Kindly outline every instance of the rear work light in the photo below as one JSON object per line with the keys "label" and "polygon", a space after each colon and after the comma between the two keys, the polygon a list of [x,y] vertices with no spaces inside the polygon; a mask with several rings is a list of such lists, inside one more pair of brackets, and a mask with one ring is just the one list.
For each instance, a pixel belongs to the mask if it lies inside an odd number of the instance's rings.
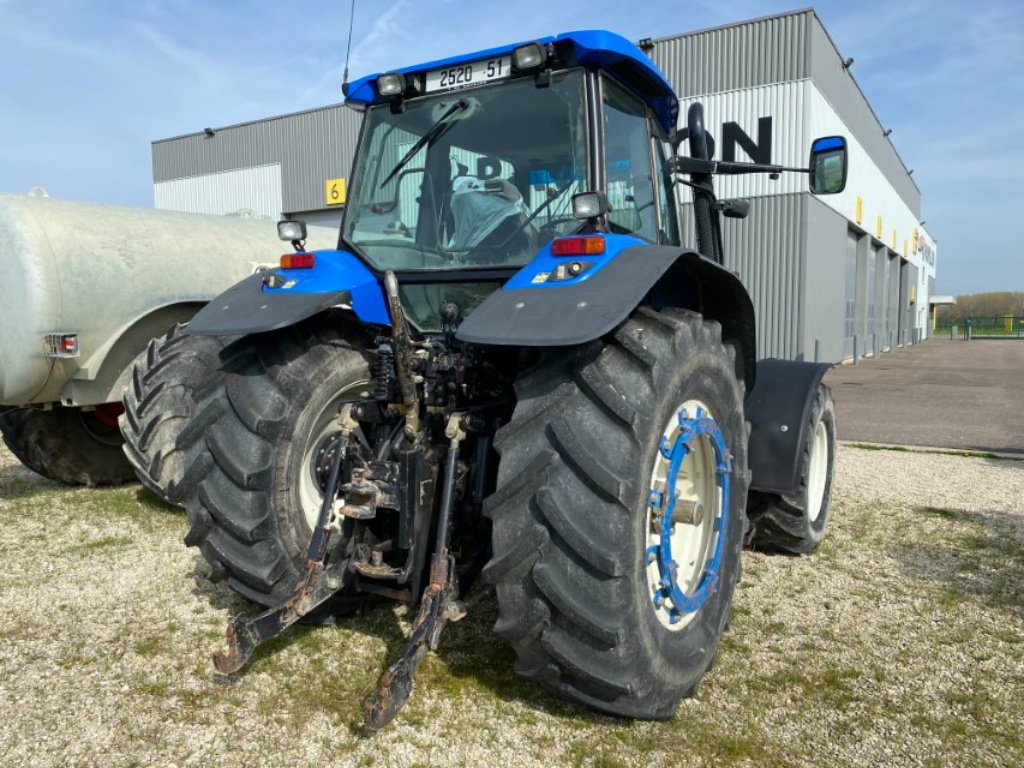
{"label": "rear work light", "polygon": [[280,259],[280,267],[283,269],[306,269],[315,267],[315,254],[307,252],[299,252],[282,255]]}
{"label": "rear work light", "polygon": [[537,42],[533,42],[513,49],[513,59],[517,70],[521,72],[527,72],[542,68],[547,61],[547,51],[541,43]]}
{"label": "rear work light", "polygon": [[556,238],[552,241],[551,248],[552,255],[559,256],[598,255],[605,253],[605,239],[600,236],[573,236]]}

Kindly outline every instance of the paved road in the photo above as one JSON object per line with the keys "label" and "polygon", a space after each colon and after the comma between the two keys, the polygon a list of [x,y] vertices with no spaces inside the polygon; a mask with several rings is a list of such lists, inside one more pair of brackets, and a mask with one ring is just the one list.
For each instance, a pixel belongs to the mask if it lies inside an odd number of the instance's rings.
{"label": "paved road", "polygon": [[867,360],[858,365],[840,365],[826,376],[837,402],[840,439],[858,441],[992,451],[1024,453],[1024,340],[978,340],[970,342],[933,339],[917,346],[881,356],[878,361]]}

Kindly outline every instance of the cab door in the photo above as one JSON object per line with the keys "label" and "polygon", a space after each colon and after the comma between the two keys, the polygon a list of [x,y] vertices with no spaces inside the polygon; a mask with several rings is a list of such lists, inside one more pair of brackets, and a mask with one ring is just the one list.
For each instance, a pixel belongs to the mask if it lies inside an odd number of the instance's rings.
{"label": "cab door", "polygon": [[674,154],[670,143],[644,102],[629,90],[607,75],[600,77],[603,114],[604,167],[607,195],[613,211],[607,216],[610,232],[634,234],[653,243],[678,246],[681,242],[676,186],[671,174],[665,172],[665,161]]}

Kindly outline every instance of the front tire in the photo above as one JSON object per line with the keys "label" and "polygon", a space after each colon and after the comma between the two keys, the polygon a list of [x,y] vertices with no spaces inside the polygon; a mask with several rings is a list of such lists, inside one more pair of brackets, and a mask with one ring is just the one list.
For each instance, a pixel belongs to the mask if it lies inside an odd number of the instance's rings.
{"label": "front tire", "polygon": [[[687,311],[640,309],[605,343],[546,357],[516,383],[518,402],[510,423],[499,431],[495,444],[501,456],[497,488],[484,507],[493,524],[493,557],[484,574],[496,586],[500,613],[494,631],[516,649],[516,672],[559,694],[611,713],[641,718],[669,718],[682,698],[693,693],[712,662],[726,623],[739,570],[748,477],[742,391],[734,372],[732,352],[721,344],[719,325]],[[658,580],[651,581],[648,558],[652,533],[651,487],[658,477],[662,438],[668,439],[688,404],[701,403],[724,439],[729,492],[712,495],[707,513],[720,521],[713,548],[696,547],[693,594],[711,571],[709,551],[719,552],[715,587],[673,621],[664,600],[655,608]],[[706,536],[704,524],[711,519],[693,527],[693,535]]]}
{"label": "front tire", "polygon": [[102,486],[122,484],[136,479],[133,470],[122,452],[123,440],[117,428],[118,404],[106,404],[89,411],[74,407],[55,406],[49,410],[22,408],[0,414],[0,428],[5,444],[26,467],[46,478],[70,485]]}
{"label": "front tire", "polygon": [[801,469],[800,484],[796,494],[788,495],[751,491],[748,509],[749,526],[747,534],[747,545],[756,549],[793,554],[804,554],[815,550],[822,542],[826,531],[832,490],[836,449],[836,415],[831,391],[827,385],[819,383],[805,430],[801,454]]}
{"label": "front tire", "polygon": [[366,354],[336,327],[319,319],[280,331],[243,338],[225,349],[220,382],[202,395],[194,416],[179,438],[187,456],[185,507],[190,527],[184,543],[199,548],[210,567],[212,581],[226,580],[229,587],[247,599],[269,607],[292,595],[301,575],[305,555],[322,497],[313,469],[316,451],[337,429],[337,416],[341,403],[363,395],[370,379]]}

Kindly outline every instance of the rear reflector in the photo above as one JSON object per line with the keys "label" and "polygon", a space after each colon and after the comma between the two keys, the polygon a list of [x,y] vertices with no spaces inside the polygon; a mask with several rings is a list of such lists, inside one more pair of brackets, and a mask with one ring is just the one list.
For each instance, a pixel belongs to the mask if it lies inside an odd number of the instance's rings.
{"label": "rear reflector", "polygon": [[69,333],[59,334],[48,334],[44,335],[45,356],[49,357],[62,358],[79,356],[80,352],[78,338],[77,334]]}
{"label": "rear reflector", "polygon": [[280,259],[280,267],[283,269],[302,269],[313,268],[315,265],[315,254],[307,252],[299,252],[282,255]]}
{"label": "rear reflector", "polygon": [[580,237],[565,237],[557,238],[552,241],[552,255],[559,256],[597,255],[605,253],[605,238],[600,236],[584,236]]}

